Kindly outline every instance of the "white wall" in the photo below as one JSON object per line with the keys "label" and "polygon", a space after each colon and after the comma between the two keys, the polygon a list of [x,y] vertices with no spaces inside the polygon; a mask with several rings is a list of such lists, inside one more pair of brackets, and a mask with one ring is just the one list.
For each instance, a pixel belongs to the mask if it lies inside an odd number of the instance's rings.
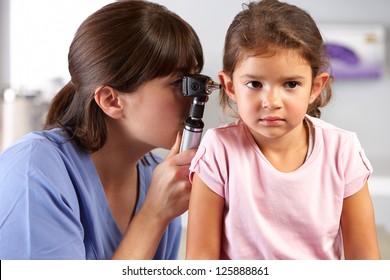
{"label": "white wall", "polygon": [[4,90],[5,88],[9,86],[9,32],[10,34],[9,27],[9,0],[0,0],[0,91]]}
{"label": "white wall", "polygon": [[10,21],[10,79],[12,87],[18,89],[39,89],[46,88],[53,78],[63,77],[65,79],[69,79],[67,64],[67,53],[74,34],[77,28],[86,17],[100,7],[112,1],[106,0],[90,0],[86,1],[70,0],[63,1],[57,0],[12,0],[10,3],[10,10],[11,16]]}

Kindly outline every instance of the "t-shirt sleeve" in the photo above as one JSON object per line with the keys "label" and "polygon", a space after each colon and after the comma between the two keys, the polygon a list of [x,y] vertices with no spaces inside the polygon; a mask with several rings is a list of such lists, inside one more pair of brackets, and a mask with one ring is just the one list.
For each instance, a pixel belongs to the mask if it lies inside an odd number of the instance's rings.
{"label": "t-shirt sleeve", "polygon": [[196,154],[191,163],[190,170],[190,181],[192,182],[193,176],[195,172],[209,188],[223,198],[225,196],[224,191],[225,181],[227,177],[227,170],[225,164],[224,166],[226,154],[224,146],[218,138],[214,130],[208,130],[205,134],[199,146]]}
{"label": "t-shirt sleeve", "polygon": [[342,156],[342,162],[344,166],[345,190],[344,197],[348,197],[354,194],[360,190],[365,184],[372,173],[373,169],[368,159],[365,154],[363,149],[355,133],[353,133],[351,139],[350,137],[349,142],[344,145],[345,150]]}
{"label": "t-shirt sleeve", "polygon": [[68,172],[58,152],[49,145],[35,145],[17,145],[1,155],[0,164],[0,175],[1,179],[0,186],[0,259],[85,259],[85,250],[83,242],[83,231],[80,220],[80,211],[77,201],[77,195],[72,186],[73,182],[69,178]]}

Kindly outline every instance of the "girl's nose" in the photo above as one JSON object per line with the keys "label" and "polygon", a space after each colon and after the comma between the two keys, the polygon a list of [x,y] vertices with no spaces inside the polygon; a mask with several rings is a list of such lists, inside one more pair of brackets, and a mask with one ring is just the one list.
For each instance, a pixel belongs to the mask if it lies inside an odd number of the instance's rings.
{"label": "girl's nose", "polygon": [[276,91],[276,90],[271,89],[263,95],[263,99],[262,102],[263,108],[269,109],[270,110],[274,110],[279,109],[282,107],[282,103],[279,95]]}

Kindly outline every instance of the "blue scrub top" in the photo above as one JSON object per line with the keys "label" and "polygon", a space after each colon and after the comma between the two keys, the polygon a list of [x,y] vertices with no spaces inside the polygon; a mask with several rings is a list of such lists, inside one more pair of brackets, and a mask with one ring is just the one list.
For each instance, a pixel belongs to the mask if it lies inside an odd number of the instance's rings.
{"label": "blue scrub top", "polygon": [[[61,129],[58,128],[46,131],[40,131],[29,133],[0,155],[0,259],[110,259],[122,238],[122,234],[112,216],[109,207],[103,188],[93,162],[89,155],[78,148],[73,141],[68,141],[66,133]],[[181,233],[181,220],[179,216],[168,225],[153,259],[177,259]],[[150,167],[138,163],[139,183],[139,194],[136,210],[137,212],[143,203],[150,184],[152,173],[157,164],[149,157]]]}

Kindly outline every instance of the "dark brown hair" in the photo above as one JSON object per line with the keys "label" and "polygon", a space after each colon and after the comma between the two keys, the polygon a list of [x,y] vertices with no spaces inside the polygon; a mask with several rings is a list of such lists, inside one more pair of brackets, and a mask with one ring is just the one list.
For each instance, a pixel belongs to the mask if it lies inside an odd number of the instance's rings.
{"label": "dark brown hair", "polygon": [[[244,4],[244,10],[237,14],[227,31],[225,41],[223,61],[223,69],[228,75],[232,76],[237,63],[249,56],[260,55],[272,55],[278,49],[293,49],[298,51],[301,56],[310,64],[313,78],[320,73],[329,69],[329,64],[325,47],[321,34],[316,24],[310,15],[305,11],[293,5],[273,0],[265,0],[257,2],[252,2],[248,4]],[[313,103],[309,105],[307,113],[312,116],[316,117],[320,117],[321,113],[319,108],[327,105],[331,99],[332,93],[330,85],[331,77],[321,93]],[[234,110],[234,105],[229,99],[226,93],[222,90],[220,97],[220,102],[223,108]]]}
{"label": "dark brown hair", "polygon": [[90,153],[99,150],[105,143],[107,135],[103,112],[94,100],[94,93],[97,87],[104,85],[110,86],[122,92],[130,93],[135,91],[139,86],[152,79],[176,73],[188,74],[192,71],[200,72],[203,66],[203,54],[201,44],[198,37],[192,27],[177,15],[160,5],[145,1],[118,1],[105,6],[88,17],[78,29],[69,50],[68,59],[71,81],[60,90],[52,101],[45,123],[45,129],[56,127],[63,127],[69,135],[70,139],[74,140],[83,151]]}

